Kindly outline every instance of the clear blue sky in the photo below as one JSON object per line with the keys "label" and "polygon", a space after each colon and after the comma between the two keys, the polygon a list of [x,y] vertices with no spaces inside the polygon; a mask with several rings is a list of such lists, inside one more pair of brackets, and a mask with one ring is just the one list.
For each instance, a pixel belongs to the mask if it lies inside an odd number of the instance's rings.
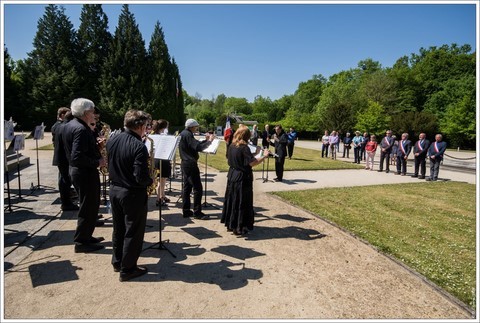
{"label": "clear blue sky", "polygon": [[[163,29],[170,54],[175,58],[180,70],[184,89],[191,95],[200,94],[202,98],[211,98],[223,93],[227,96],[243,97],[252,102],[256,95],[278,99],[284,95],[293,94],[300,82],[306,81],[316,74],[328,77],[335,73],[357,67],[359,61],[370,58],[381,63],[383,67],[391,67],[399,57],[418,52],[421,47],[440,46],[444,44],[470,44],[473,50],[477,48],[476,33],[477,8],[473,1],[461,4],[440,2],[425,4],[415,2],[396,4],[386,2],[370,4],[324,3],[318,1],[314,4],[231,4],[164,4],[160,3],[140,4],[130,1],[130,10],[134,15],[148,49],[148,45],[155,23],[159,21]],[[4,5],[4,43],[14,60],[26,58],[37,30],[37,22],[43,16],[45,4],[24,4],[11,2]],[[114,33],[122,5],[104,3],[103,8],[109,19],[110,33]],[[67,15],[77,30],[82,2],[75,5],[65,5]]]}

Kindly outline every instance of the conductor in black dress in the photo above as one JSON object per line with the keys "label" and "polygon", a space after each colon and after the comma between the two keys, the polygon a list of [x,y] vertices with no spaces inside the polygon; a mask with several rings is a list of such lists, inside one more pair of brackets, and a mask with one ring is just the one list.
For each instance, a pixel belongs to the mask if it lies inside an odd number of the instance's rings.
{"label": "conductor in black dress", "polygon": [[[230,146],[227,153],[229,169],[227,177],[227,186],[225,194],[225,201],[222,213],[221,223],[225,223],[228,231],[232,231],[236,235],[243,235],[253,228],[254,221],[253,198],[253,176],[252,167],[262,162],[269,154],[268,149],[265,148],[262,156],[255,157],[250,150],[248,144],[251,134],[249,129],[245,127],[238,129],[235,133],[232,144]],[[260,148],[258,146],[257,152]]]}
{"label": "conductor in black dress", "polygon": [[104,248],[97,243],[104,239],[91,236],[95,230],[100,202],[100,180],[99,173],[97,168],[105,165],[106,161],[102,157],[97,147],[92,128],[95,123],[94,112],[94,103],[90,100],[83,98],[79,98],[72,101],[70,108],[74,119],[67,123],[62,130],[62,138],[65,152],[69,166],[69,174],[72,182],[79,197],[80,206],[79,207],[77,225],[74,236],[75,248],[75,252],[91,252]]}
{"label": "conductor in black dress", "polygon": [[[208,219],[208,216],[203,213],[202,210],[201,200],[203,195],[203,186],[200,177],[200,173],[197,162],[199,158],[199,153],[208,147],[215,136],[206,134],[206,141],[198,141],[194,136],[194,132],[197,132],[199,125],[197,121],[193,119],[188,119],[185,124],[185,128],[180,134],[181,139],[179,143],[179,152],[181,160],[181,168],[183,175],[182,210],[183,217],[191,217],[193,216],[198,219]],[[193,209],[193,213],[191,209],[190,195],[193,188],[193,195],[194,194]]]}
{"label": "conductor in black dress", "polygon": [[280,124],[275,127],[275,133],[272,138],[275,148],[275,152],[277,156],[275,158],[275,166],[276,178],[274,178],[274,181],[279,182],[283,182],[284,165],[287,154],[288,135],[287,135]]}
{"label": "conductor in black dress", "polygon": [[125,131],[110,138],[107,143],[108,167],[111,184],[109,193],[113,219],[113,232],[112,237],[113,251],[112,264],[115,272],[120,271],[120,281],[126,281],[147,273],[147,268],[136,265],[142,249],[148,208],[147,204],[148,198],[147,189],[153,182],[148,170],[149,153],[146,146],[142,141],[142,137],[146,132],[150,117],[146,112],[135,110],[130,110],[125,114],[124,121]]}

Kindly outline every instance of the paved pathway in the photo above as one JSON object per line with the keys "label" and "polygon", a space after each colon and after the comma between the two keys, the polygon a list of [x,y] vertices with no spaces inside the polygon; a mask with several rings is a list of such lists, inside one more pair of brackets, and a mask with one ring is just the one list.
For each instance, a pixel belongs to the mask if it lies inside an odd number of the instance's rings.
{"label": "paved pathway", "polygon": [[[141,255],[140,264],[148,265],[150,273],[134,283],[121,284],[111,268],[111,219],[102,205],[101,209],[107,219],[107,226],[96,229],[95,235],[105,236],[105,251],[93,254],[73,254],[72,238],[76,223],[75,212],[60,212],[56,182],[57,170],[50,164],[52,151],[39,151],[41,189],[29,191],[31,184],[37,185],[36,164],[21,171],[23,199],[17,200],[18,187],[16,177],[11,180],[13,212],[4,212],[5,319],[42,318],[53,319],[124,318],[188,319],[193,318],[287,318],[320,319],[345,318],[445,318],[466,319],[471,315],[462,305],[433,287],[418,276],[341,230],[265,193],[274,190],[413,182],[419,179],[361,170],[286,172],[284,183],[263,182],[258,172],[254,185],[257,217],[256,228],[246,239],[239,239],[227,233],[219,220],[226,178],[225,174],[209,170],[206,202],[212,205],[204,209],[213,219],[206,221],[183,219],[174,203],[162,211],[163,229],[159,237],[159,215],[151,198],[145,246],[169,238],[165,244],[176,258],[164,250],[148,249]],[[476,183],[476,174],[454,172],[441,169],[441,178]],[[32,163],[36,163],[36,152],[31,150],[33,143],[28,139],[24,155],[30,155]],[[172,180],[172,195],[179,192],[180,182]],[[39,147],[50,142],[47,134]]]}

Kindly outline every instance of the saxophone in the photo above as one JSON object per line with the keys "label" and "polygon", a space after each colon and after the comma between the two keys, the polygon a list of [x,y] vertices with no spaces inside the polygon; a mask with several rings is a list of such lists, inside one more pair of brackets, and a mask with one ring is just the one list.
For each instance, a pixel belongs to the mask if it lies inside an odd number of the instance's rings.
{"label": "saxophone", "polygon": [[108,159],[106,147],[107,142],[110,136],[111,130],[110,126],[108,124],[104,123],[103,124],[101,132],[100,130],[100,135],[104,138],[104,142],[101,144],[100,148],[100,152],[102,157],[106,162],[105,166],[100,167],[100,171],[104,176],[108,175]]}
{"label": "saxophone", "polygon": [[148,187],[147,188],[147,193],[149,196],[153,194],[156,194],[157,190],[158,181],[159,181],[158,175],[158,170],[155,169],[154,152],[154,142],[152,138],[151,138],[147,135],[145,138],[150,142],[149,157],[148,167],[149,173],[150,176],[153,180],[152,184]]}

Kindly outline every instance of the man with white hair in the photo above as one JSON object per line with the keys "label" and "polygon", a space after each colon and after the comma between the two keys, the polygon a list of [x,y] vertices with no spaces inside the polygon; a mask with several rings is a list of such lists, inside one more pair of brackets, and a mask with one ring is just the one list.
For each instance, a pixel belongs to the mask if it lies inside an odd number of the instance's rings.
{"label": "man with white hair", "polygon": [[103,246],[98,244],[104,238],[96,238],[92,236],[95,229],[100,202],[100,180],[97,168],[103,166],[107,163],[102,157],[97,147],[91,125],[95,123],[94,110],[95,106],[92,101],[84,98],[79,98],[72,101],[70,108],[74,119],[65,125],[63,133],[63,140],[65,152],[69,163],[69,174],[72,182],[79,196],[80,207],[78,213],[78,217],[77,226],[74,237],[75,247],[75,252],[92,252],[104,248]]}
{"label": "man with white hair", "polygon": [[[214,138],[214,135],[206,134],[206,140],[201,142],[194,138],[193,133],[197,132],[199,125],[197,121],[193,119],[188,119],[185,124],[185,129],[180,134],[181,139],[179,145],[179,150],[181,161],[181,167],[183,175],[182,209],[183,217],[189,217],[193,216],[198,219],[206,219],[209,217],[202,212],[201,200],[203,193],[203,188],[200,177],[200,172],[197,163],[199,156],[199,152],[202,151],[209,146]],[[193,213],[191,209],[190,195],[192,191],[193,187],[194,200]]]}

